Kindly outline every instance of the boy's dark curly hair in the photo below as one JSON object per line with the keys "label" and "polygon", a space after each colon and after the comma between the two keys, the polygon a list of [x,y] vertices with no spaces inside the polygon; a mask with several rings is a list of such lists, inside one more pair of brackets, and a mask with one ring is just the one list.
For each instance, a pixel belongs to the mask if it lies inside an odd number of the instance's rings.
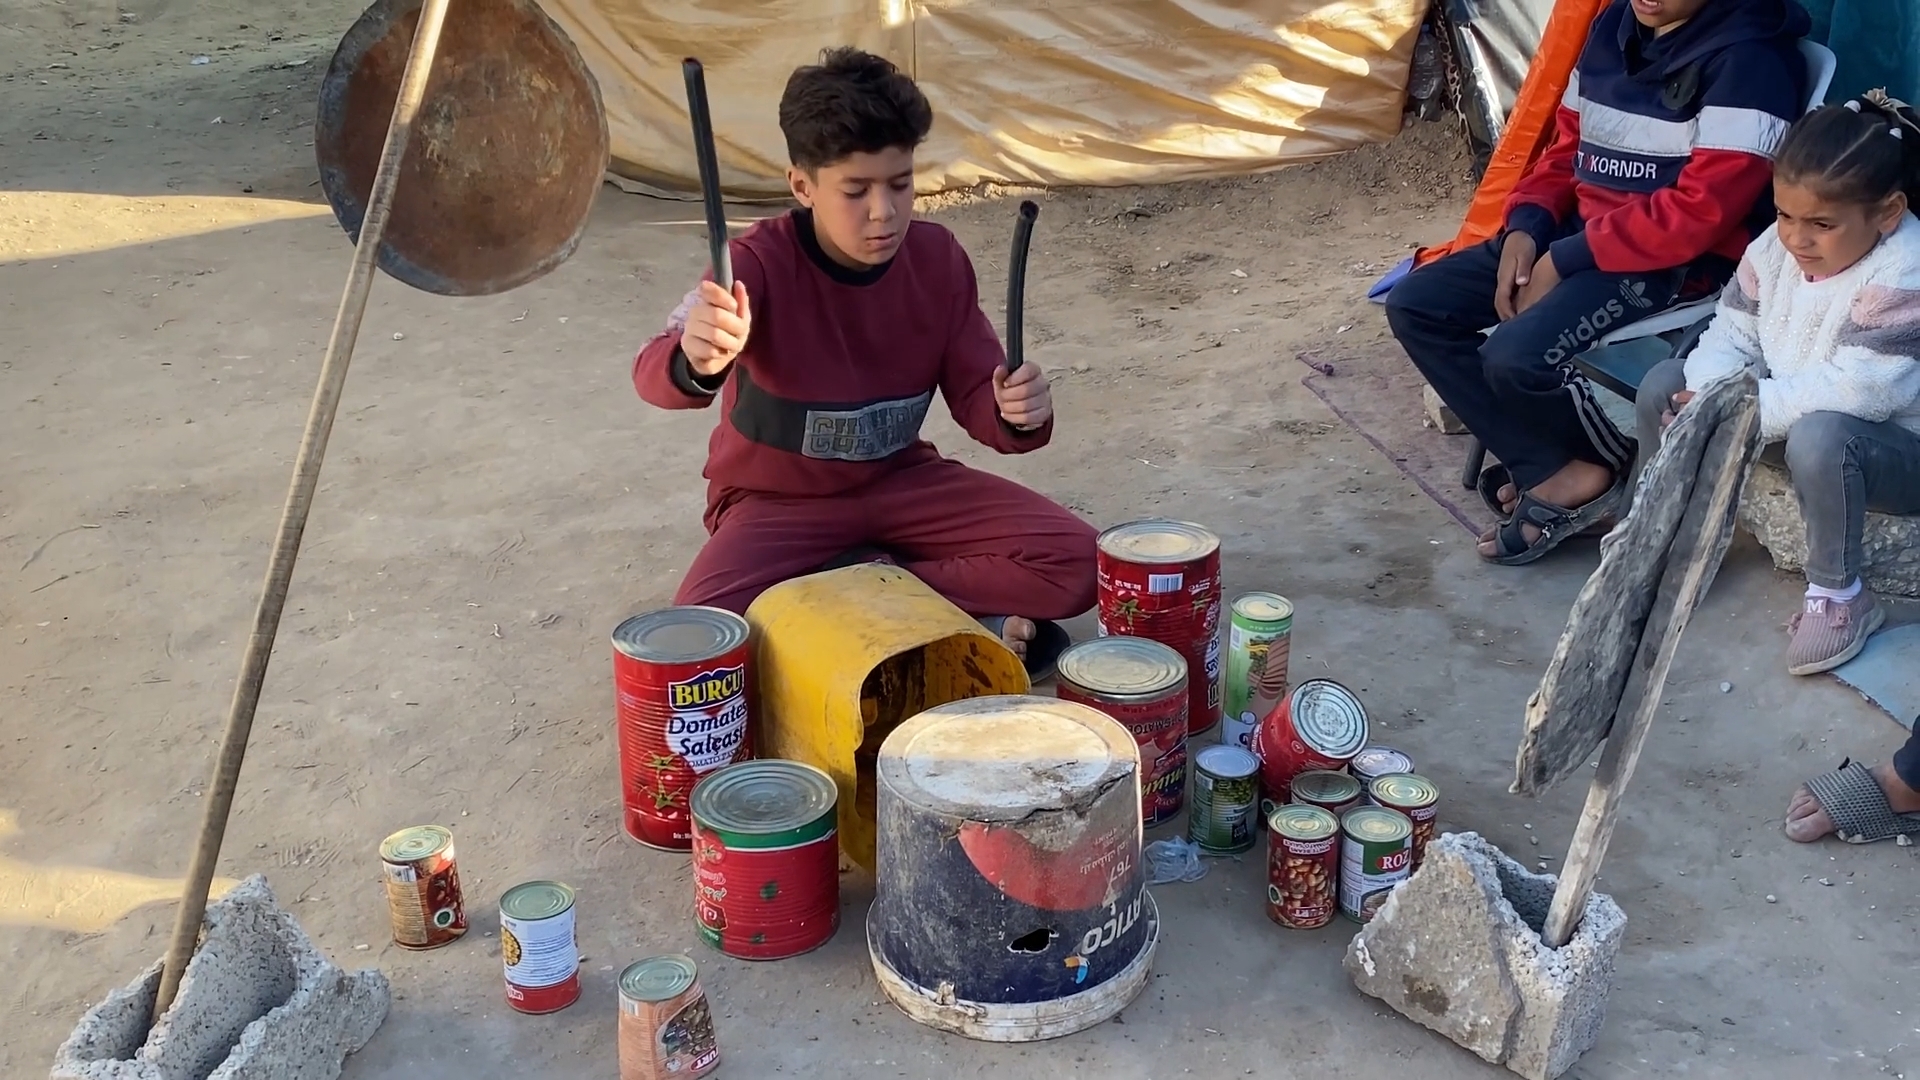
{"label": "boy's dark curly hair", "polygon": [[779,120],[792,164],[810,173],[859,153],[876,153],[894,147],[912,149],[925,139],[932,125],[932,107],[915,83],[888,60],[849,46],[825,50],[819,64],[797,68],[787,83],[779,106]]}

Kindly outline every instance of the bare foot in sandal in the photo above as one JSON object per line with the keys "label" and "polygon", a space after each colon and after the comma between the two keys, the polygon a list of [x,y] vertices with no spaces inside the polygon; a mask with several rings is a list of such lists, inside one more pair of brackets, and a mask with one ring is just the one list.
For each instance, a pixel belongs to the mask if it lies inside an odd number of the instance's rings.
{"label": "bare foot in sandal", "polygon": [[[1836,823],[1807,785],[1803,785],[1795,792],[1787,811],[1784,828],[1787,836],[1796,842],[1810,843],[1837,832]],[[1891,766],[1882,764],[1870,770],[1885,796],[1892,813],[1899,814],[1920,812],[1920,792],[1909,787],[1899,779]]]}
{"label": "bare foot in sandal", "polygon": [[[1536,500],[1572,510],[1577,510],[1604,496],[1614,487],[1616,475],[1605,466],[1576,459],[1529,492]],[[1481,537],[1478,549],[1483,558],[1493,559],[1512,552],[1502,552],[1497,529]],[[1530,523],[1521,523],[1521,540],[1529,547],[1540,539],[1541,531]],[[1510,494],[1514,497],[1513,507],[1517,508],[1520,493],[1510,484],[1499,489],[1498,496],[1504,507]]]}
{"label": "bare foot in sandal", "polygon": [[1017,657],[1025,662],[1028,652],[1028,646],[1038,632],[1034,622],[1026,618],[1015,616],[1007,616],[1001,626],[1001,639]]}

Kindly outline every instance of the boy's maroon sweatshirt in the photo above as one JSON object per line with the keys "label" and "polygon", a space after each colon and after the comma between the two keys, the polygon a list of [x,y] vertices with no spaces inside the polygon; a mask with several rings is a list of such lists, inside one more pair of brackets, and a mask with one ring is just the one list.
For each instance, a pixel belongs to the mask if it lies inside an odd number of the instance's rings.
{"label": "boy's maroon sweatshirt", "polygon": [[758,222],[730,244],[733,272],[748,294],[752,322],[747,346],[723,376],[697,379],[679,345],[693,294],[670,316],[668,328],[640,349],[632,373],[640,397],[661,408],[705,408],[718,397],[724,413],[708,444],[709,516],[742,495],[827,496],[847,493],[892,470],[934,459],[939,452],[919,434],[937,389],[957,423],[978,441],[1005,454],[1037,450],[1050,440],[1052,422],[1022,433],[1001,420],[993,392],[992,373],[1006,362],[1003,347],[979,304],[977,280],[966,252],[948,230],[931,222],[912,221],[897,256],[882,266],[857,271],[832,262],[820,248],[808,211],[802,210]]}

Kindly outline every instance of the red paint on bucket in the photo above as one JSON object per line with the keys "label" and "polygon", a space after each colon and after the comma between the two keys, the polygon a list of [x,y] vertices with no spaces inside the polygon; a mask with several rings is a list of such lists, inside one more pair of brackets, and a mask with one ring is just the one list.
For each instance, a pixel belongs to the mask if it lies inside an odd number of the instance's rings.
{"label": "red paint on bucket", "polygon": [[1187,662],[1189,690],[1188,730],[1191,735],[1214,729],[1222,715],[1219,626],[1222,607],[1220,545],[1217,536],[1199,525],[1177,521],[1149,519],[1116,526],[1101,533],[1097,542],[1098,617],[1100,634],[1146,637],[1176,649]]}

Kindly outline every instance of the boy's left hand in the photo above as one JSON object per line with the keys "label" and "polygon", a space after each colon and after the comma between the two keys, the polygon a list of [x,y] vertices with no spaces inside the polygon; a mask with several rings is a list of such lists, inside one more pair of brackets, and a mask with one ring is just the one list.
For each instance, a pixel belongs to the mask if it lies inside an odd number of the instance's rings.
{"label": "boy's left hand", "polygon": [[1049,383],[1041,368],[1027,360],[1017,371],[1009,374],[1004,366],[996,367],[993,376],[993,389],[999,413],[1004,421],[1015,428],[1030,430],[1043,426],[1052,415]]}
{"label": "boy's left hand", "polygon": [[1521,288],[1515,304],[1516,313],[1524,312],[1544,298],[1562,280],[1549,252],[1540,256],[1533,269],[1528,283]]}

